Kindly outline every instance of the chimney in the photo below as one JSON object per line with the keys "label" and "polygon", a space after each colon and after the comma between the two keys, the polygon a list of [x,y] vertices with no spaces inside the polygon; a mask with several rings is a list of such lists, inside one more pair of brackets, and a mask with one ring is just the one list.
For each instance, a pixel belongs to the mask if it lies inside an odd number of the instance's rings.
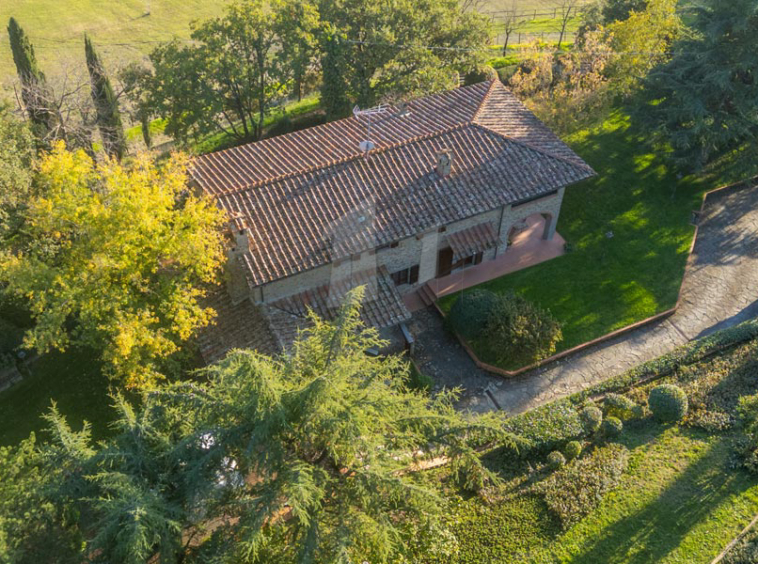
{"label": "chimney", "polygon": [[453,159],[453,152],[449,149],[443,149],[437,152],[437,162],[436,169],[437,173],[440,177],[444,177],[448,176],[451,172],[452,165]]}
{"label": "chimney", "polygon": [[233,243],[229,253],[230,256],[239,256],[250,250],[250,239],[246,220],[240,216],[236,216],[229,223],[230,234]]}

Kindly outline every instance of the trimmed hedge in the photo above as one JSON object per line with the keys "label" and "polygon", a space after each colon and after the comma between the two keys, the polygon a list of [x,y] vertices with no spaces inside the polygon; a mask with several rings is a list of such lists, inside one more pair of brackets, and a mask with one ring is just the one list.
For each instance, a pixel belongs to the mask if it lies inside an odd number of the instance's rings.
{"label": "trimmed hedge", "polygon": [[613,444],[596,449],[590,456],[572,462],[534,487],[536,492],[542,495],[550,511],[558,517],[564,530],[577,523],[593,509],[598,506],[604,495],[616,487],[628,466],[629,451],[621,445]]}
{"label": "trimmed hedge", "polygon": [[688,401],[686,393],[678,386],[671,384],[664,384],[655,387],[651,390],[648,398],[648,405],[654,416],[658,420],[662,422],[676,422],[682,420],[687,413],[688,409]]}
{"label": "trimmed hedge", "polygon": [[506,419],[504,423],[505,430],[510,432],[524,439],[525,443],[519,450],[524,457],[543,455],[551,451],[559,449],[566,443],[583,436],[584,430],[577,410],[567,401],[561,400]]}
{"label": "trimmed hedge", "polygon": [[604,438],[609,439],[616,438],[622,433],[623,429],[623,424],[621,420],[616,417],[610,416],[603,420],[601,427],[601,433]]}
{"label": "trimmed hedge", "polygon": [[563,452],[565,456],[568,460],[572,460],[579,457],[582,451],[582,444],[578,441],[570,441],[565,447]]}
{"label": "trimmed hedge", "polygon": [[614,393],[609,393],[603,400],[603,410],[606,416],[610,416],[615,417],[623,421],[642,417],[644,410],[628,397]]}
{"label": "trimmed hedge", "polygon": [[580,413],[580,418],[584,431],[589,435],[593,434],[599,430],[603,419],[603,414],[601,410],[595,406],[590,405],[584,408]]}
{"label": "trimmed hedge", "polygon": [[477,289],[469,292],[464,292],[459,295],[452,307],[447,318],[452,330],[468,340],[477,339],[485,330],[488,320],[498,301],[497,295],[490,291]]}
{"label": "trimmed hedge", "polygon": [[547,458],[547,464],[550,469],[556,470],[566,465],[566,459],[562,453],[558,451],[552,451]]}

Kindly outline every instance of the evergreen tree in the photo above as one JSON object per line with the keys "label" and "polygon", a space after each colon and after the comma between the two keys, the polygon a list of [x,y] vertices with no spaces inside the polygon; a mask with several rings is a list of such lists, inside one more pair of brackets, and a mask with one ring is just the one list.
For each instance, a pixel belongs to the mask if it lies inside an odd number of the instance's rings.
{"label": "evergreen tree", "polygon": [[347,92],[348,87],[344,75],[344,53],[338,36],[334,34],[328,34],[323,39],[322,83],[321,90],[321,102],[326,112],[327,119],[332,120],[346,117],[350,111],[350,103]]}
{"label": "evergreen tree", "polygon": [[[0,548],[4,532],[17,534],[12,543],[18,547],[37,540],[41,523],[18,521],[28,507],[22,488],[33,489],[35,505],[48,508],[49,529],[72,541],[84,535],[78,562],[121,564],[151,561],[156,555],[161,563],[199,562],[295,563],[408,562],[409,545],[445,554],[447,536],[441,518],[447,504],[438,489],[414,479],[407,471],[424,460],[449,456],[453,471],[466,486],[494,476],[483,466],[473,446],[496,443],[515,449],[517,439],[502,430],[502,420],[495,415],[462,415],[451,406],[456,394],[444,392],[434,399],[409,388],[404,361],[399,357],[370,357],[364,350],[382,344],[375,329],[363,328],[360,317],[361,288],[346,296],[346,303],[335,322],[325,322],[312,316],[313,327],[300,337],[290,357],[268,358],[250,351],[236,351],[193,381],[159,387],[144,395],[139,409],[116,397],[119,416],[111,439],[93,447],[88,427],[76,433],[54,410],[48,417],[53,440],[20,469],[0,467]],[[51,476],[43,490],[21,476]]]}
{"label": "evergreen tree", "polygon": [[686,170],[698,170],[719,158],[740,148],[734,155],[734,165],[743,168],[752,168],[758,148],[758,46],[755,41],[758,30],[758,3],[754,0],[711,1],[707,4],[696,9],[693,27],[698,32],[675,43],[671,60],[651,72],[645,82],[646,102],[640,109],[637,116],[651,125],[657,134],[673,147],[675,160]]}
{"label": "evergreen tree", "polygon": [[48,109],[49,98],[51,97],[44,75],[38,66],[33,47],[26,34],[15,19],[11,17],[7,28],[9,36],[11,51],[21,85],[21,96],[35,135],[40,142],[44,141],[49,133],[54,129],[54,116]]}
{"label": "evergreen tree", "polygon": [[607,0],[602,9],[603,20],[608,24],[628,19],[632,12],[640,12],[645,10],[648,4],[649,0]]}
{"label": "evergreen tree", "polygon": [[87,67],[90,75],[92,98],[95,106],[97,123],[106,153],[110,156],[121,160],[126,152],[126,142],[118,102],[105,68],[89,37],[86,34],[84,38]]}

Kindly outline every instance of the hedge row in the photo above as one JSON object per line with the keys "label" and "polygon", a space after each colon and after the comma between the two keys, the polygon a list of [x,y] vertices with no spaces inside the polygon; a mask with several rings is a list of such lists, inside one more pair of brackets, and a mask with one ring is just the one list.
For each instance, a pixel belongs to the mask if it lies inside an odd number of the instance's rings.
{"label": "hedge row", "polygon": [[656,379],[670,374],[679,367],[696,363],[727,348],[758,338],[758,319],[754,319],[729,328],[718,331],[710,335],[683,345],[664,355],[633,368],[626,372],[576,394],[570,398],[573,403],[580,403],[591,397],[613,392],[624,391],[648,380]]}
{"label": "hedge row", "polygon": [[527,457],[544,455],[553,450],[560,449],[568,442],[582,436],[583,432],[579,412],[584,404],[593,397],[626,390],[647,381],[668,375],[679,367],[696,363],[718,352],[750,340],[758,338],[758,320],[750,320],[730,328],[721,330],[701,339],[684,345],[658,358],[640,365],[618,376],[609,379],[595,386],[571,396],[508,418],[505,422],[505,429],[525,439],[526,443],[521,449],[521,455]]}

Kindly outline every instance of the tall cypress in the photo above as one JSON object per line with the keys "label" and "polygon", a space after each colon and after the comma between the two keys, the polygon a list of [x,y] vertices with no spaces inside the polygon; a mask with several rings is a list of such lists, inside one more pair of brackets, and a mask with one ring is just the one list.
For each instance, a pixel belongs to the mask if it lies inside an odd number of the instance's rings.
{"label": "tall cypress", "polygon": [[121,160],[126,152],[126,142],[118,102],[104,67],[89,37],[84,35],[86,61],[91,81],[91,91],[96,113],[97,123],[106,153],[110,156]]}
{"label": "tall cypress", "polygon": [[44,75],[38,67],[33,47],[26,34],[15,19],[11,17],[7,28],[9,36],[11,50],[21,85],[21,96],[34,132],[39,140],[44,140],[49,132],[54,129],[54,114],[50,112],[47,98],[50,94]]}
{"label": "tall cypress", "polygon": [[347,94],[348,88],[344,73],[345,64],[343,46],[337,34],[328,34],[323,39],[322,75],[321,98],[328,120],[332,120],[342,118],[349,114],[350,108],[350,101]]}

